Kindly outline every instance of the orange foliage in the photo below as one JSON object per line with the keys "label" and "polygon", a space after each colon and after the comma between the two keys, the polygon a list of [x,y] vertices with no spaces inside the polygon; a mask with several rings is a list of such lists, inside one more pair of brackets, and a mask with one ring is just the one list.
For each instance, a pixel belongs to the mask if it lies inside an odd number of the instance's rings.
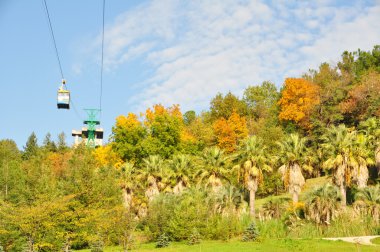
{"label": "orange foliage", "polygon": [[104,145],[106,146],[101,146],[95,149],[93,153],[94,158],[98,167],[113,167],[117,169],[120,168],[123,163],[123,162],[119,156],[113,151],[111,145]]}
{"label": "orange foliage", "polygon": [[162,105],[161,104],[157,104],[153,106],[153,110],[150,108],[147,109],[145,113],[145,125],[148,126],[155,120],[156,116],[168,115],[173,116],[181,120],[182,121],[183,119],[182,114],[180,110],[180,106],[178,104],[168,108],[166,108]]}
{"label": "orange foliage", "polygon": [[342,112],[346,114],[352,114],[357,117],[358,120],[362,120],[368,117],[373,116],[380,116],[380,109],[379,105],[380,99],[380,74],[375,72],[370,71],[366,76],[364,76],[360,84],[354,87],[348,94],[348,99],[344,101],[339,105]]}
{"label": "orange foliage", "polygon": [[233,152],[236,150],[239,140],[244,139],[248,135],[248,131],[245,117],[241,117],[234,111],[228,119],[220,118],[214,122],[213,127],[217,140],[219,147],[225,150],[229,153]]}
{"label": "orange foliage", "polygon": [[319,91],[319,87],[316,85],[304,79],[300,78],[287,78],[284,84],[284,88],[281,98],[278,103],[281,108],[279,115],[279,120],[288,120],[293,121],[303,128],[307,129],[311,128],[310,120],[310,116],[312,112],[316,105],[320,104]]}
{"label": "orange foliage", "polygon": [[60,153],[50,152],[47,157],[47,161],[52,168],[53,173],[57,176],[60,177],[64,175],[64,173],[68,166],[68,160],[70,159],[71,155],[70,153]]}

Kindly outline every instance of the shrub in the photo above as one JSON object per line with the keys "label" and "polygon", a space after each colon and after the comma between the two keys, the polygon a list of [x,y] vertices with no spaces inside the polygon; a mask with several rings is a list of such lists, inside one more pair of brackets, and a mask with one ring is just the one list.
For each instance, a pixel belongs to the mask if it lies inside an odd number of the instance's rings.
{"label": "shrub", "polygon": [[257,239],[259,235],[260,234],[258,229],[255,223],[253,221],[247,228],[243,234],[242,241],[244,242],[253,241],[257,240]]}
{"label": "shrub", "polygon": [[189,237],[188,242],[189,245],[193,245],[198,244],[201,242],[201,237],[198,231],[194,228],[192,231],[192,232]]}
{"label": "shrub", "polygon": [[156,247],[157,248],[161,248],[169,246],[169,240],[168,236],[164,233],[160,235],[157,240]]}

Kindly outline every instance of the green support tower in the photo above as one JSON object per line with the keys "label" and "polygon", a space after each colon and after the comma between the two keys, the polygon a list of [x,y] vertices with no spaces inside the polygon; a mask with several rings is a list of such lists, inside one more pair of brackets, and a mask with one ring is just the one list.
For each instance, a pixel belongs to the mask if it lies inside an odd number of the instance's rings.
{"label": "green support tower", "polygon": [[84,109],[86,112],[88,116],[88,119],[84,121],[84,124],[87,125],[88,134],[87,141],[86,145],[91,148],[95,148],[95,137],[96,125],[99,125],[100,123],[100,122],[97,118],[101,110],[99,109]]}

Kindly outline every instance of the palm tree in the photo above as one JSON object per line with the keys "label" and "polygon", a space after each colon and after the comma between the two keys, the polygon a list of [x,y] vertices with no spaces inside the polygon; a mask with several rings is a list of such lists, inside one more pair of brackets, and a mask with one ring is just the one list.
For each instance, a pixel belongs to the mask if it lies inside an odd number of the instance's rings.
{"label": "palm tree", "polygon": [[353,156],[355,160],[354,161],[352,165],[353,166],[352,175],[353,180],[357,185],[359,189],[361,189],[367,186],[367,182],[369,177],[369,174],[367,166],[370,165],[374,164],[374,160],[371,158],[372,154],[370,148],[368,148],[368,138],[364,135],[359,133],[356,137],[355,142],[353,148]]}
{"label": "palm tree", "polygon": [[284,182],[286,188],[288,188],[289,193],[292,194],[292,199],[294,204],[298,202],[299,195],[301,191],[302,187],[305,183],[305,179],[302,173],[302,170],[312,171],[312,167],[309,165],[311,156],[308,151],[306,147],[306,143],[307,139],[301,137],[297,134],[289,134],[282,142],[278,142],[280,149],[278,154],[279,156],[279,160],[282,165],[279,169],[279,171],[282,175],[282,179]]}
{"label": "palm tree", "polygon": [[321,145],[328,159],[324,163],[324,167],[327,169],[333,169],[334,177],[333,181],[339,188],[341,196],[341,202],[343,206],[346,206],[346,187],[351,183],[352,165],[357,163],[353,155],[354,144],[356,137],[356,131],[352,131],[348,129],[345,125],[342,124],[337,127],[335,125],[328,129],[326,133],[321,139],[325,142]]}
{"label": "palm tree", "polygon": [[132,205],[133,191],[135,188],[136,183],[135,183],[134,179],[135,173],[135,168],[133,163],[127,162],[121,167],[121,186],[123,197],[124,205],[128,210]]}
{"label": "palm tree", "polygon": [[376,184],[378,185],[371,187],[367,187],[361,190],[357,193],[356,192],[355,199],[354,208],[365,214],[367,216],[372,216],[376,223],[378,224],[380,221],[380,184]]}
{"label": "palm tree", "polygon": [[339,207],[338,201],[339,197],[339,193],[336,187],[329,184],[325,184],[325,185],[314,189],[305,196],[305,207],[307,218],[312,220],[318,224],[330,224],[330,221],[333,220],[337,213],[337,210]]}
{"label": "palm tree", "polygon": [[240,206],[244,204],[243,194],[235,187],[233,185],[229,185],[225,187],[214,197],[215,203],[214,211],[223,215],[227,216],[231,214],[236,214]]}
{"label": "palm tree", "polygon": [[371,148],[373,148],[376,165],[378,174],[379,177],[380,175],[380,119],[373,117],[368,119],[360,124],[361,129],[363,129],[368,138]]}
{"label": "palm tree", "polygon": [[152,200],[154,197],[160,193],[160,188],[161,190],[164,188],[164,184],[162,181],[164,178],[164,160],[158,155],[151,155],[147,158],[143,160],[144,169],[140,171],[140,181],[145,180],[147,184],[147,188],[145,194],[148,199],[148,200]]}
{"label": "palm tree", "polygon": [[211,186],[212,192],[217,193],[221,190],[222,186],[223,186],[222,179],[228,180],[227,175],[230,172],[226,168],[228,157],[224,155],[223,151],[217,147],[213,147],[205,150],[202,156],[203,165],[200,167],[199,172],[195,174],[199,179],[199,183],[207,179],[206,186]]}
{"label": "palm tree", "polygon": [[239,161],[241,164],[237,167],[242,170],[244,186],[246,187],[249,192],[250,217],[255,218],[255,195],[258,189],[259,184],[263,181],[263,172],[265,171],[269,172],[273,170],[268,164],[269,160],[266,147],[265,147],[262,139],[256,136],[250,136],[244,143],[242,147],[239,152]]}
{"label": "palm tree", "polygon": [[173,189],[174,194],[179,194],[183,192],[183,190],[189,187],[190,185],[190,175],[194,173],[193,168],[194,170],[194,165],[190,156],[183,154],[179,154],[174,156],[173,157],[171,161],[170,159],[169,165],[170,169],[170,173],[169,177],[175,180],[175,185]]}

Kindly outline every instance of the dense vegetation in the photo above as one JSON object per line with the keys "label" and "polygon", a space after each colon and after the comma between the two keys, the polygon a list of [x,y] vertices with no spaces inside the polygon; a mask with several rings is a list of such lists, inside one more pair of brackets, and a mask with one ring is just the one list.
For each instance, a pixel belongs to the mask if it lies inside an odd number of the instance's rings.
{"label": "dense vegetation", "polygon": [[[242,98],[230,93],[218,94],[210,101],[210,110],[197,114],[193,111],[181,112],[179,105],[166,108],[159,104],[149,108],[139,116],[131,113],[116,118],[109,144],[93,150],[83,146],[67,147],[63,133],[55,143],[48,134],[40,147],[33,132],[20,152],[13,140],[0,140],[0,251],[54,251],[87,248],[101,252],[104,246],[119,245],[126,250],[138,242],[158,241],[157,246],[165,246],[171,241],[187,241],[191,244],[197,244],[203,240],[239,238],[260,241],[272,238],[289,238],[380,234],[380,186],[378,182],[380,167],[380,45],[371,51],[344,52],[336,67],[323,62],[317,70],[311,70],[300,78],[287,78],[279,91],[272,82],[264,82],[260,85],[247,87]],[[326,176],[325,182],[305,192],[305,180]],[[255,207],[256,198],[266,198],[265,203]]]}

